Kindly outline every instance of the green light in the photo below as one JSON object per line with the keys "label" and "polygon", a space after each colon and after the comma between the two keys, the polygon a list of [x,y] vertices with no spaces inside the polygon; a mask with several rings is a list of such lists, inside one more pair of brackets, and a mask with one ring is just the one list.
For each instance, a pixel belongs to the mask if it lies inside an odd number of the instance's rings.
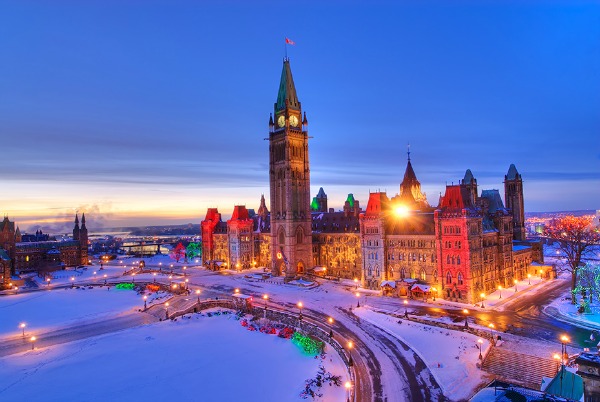
{"label": "green light", "polygon": [[355,201],[352,193],[349,193],[346,201],[348,202],[350,207],[353,208],[354,208],[354,205]]}
{"label": "green light", "polygon": [[202,254],[202,247],[201,242],[190,242],[186,248],[186,253],[187,257],[191,259],[191,258],[200,257]]}
{"label": "green light", "polygon": [[316,211],[319,209],[319,204],[316,197],[315,196],[312,200],[311,205],[311,210]]}
{"label": "green light", "polygon": [[115,288],[119,290],[132,290],[135,288],[135,284],[131,283],[120,283],[116,285],[115,284]]}
{"label": "green light", "polygon": [[321,354],[323,350],[323,342],[315,340],[296,331],[293,335],[291,340],[294,344],[298,346],[302,349],[304,353],[310,356],[315,356]]}

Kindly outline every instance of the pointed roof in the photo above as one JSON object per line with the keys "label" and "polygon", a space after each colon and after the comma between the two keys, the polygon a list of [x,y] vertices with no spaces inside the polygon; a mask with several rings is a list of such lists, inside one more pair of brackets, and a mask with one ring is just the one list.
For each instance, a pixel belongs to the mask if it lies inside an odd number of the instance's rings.
{"label": "pointed roof", "polygon": [[264,199],[264,194],[261,194],[260,205],[258,210],[258,214],[264,216],[266,216],[269,212],[266,206],[265,197]]}
{"label": "pointed roof", "polygon": [[504,211],[505,209],[503,204],[502,199],[497,189],[491,189],[487,190],[482,190],[481,198],[489,200],[489,206],[488,210],[490,213],[494,213],[498,211]]}
{"label": "pointed roof", "polygon": [[286,109],[286,101],[289,108],[297,110],[300,110],[300,104],[298,100],[294,83],[290,66],[289,59],[284,59],[277,100],[275,107],[275,111],[280,111]]}
{"label": "pointed roof", "polygon": [[321,186],[319,190],[319,191],[316,197],[317,198],[327,198],[327,196],[324,192],[324,190]]}
{"label": "pointed roof", "polygon": [[414,183],[420,184],[417,178],[411,163],[410,158],[407,163],[407,165],[402,183],[401,184],[402,187],[409,187]]}
{"label": "pointed roof", "polygon": [[520,176],[514,164],[511,164],[510,166],[507,174],[506,177],[507,180],[514,180],[520,178]]}
{"label": "pointed roof", "polygon": [[82,228],[85,228],[85,213],[83,213],[82,216],[81,225],[82,223]]}
{"label": "pointed roof", "polygon": [[246,220],[250,219],[248,210],[247,210],[245,206],[236,205],[238,206],[234,206],[234,209],[230,221],[241,220]]}
{"label": "pointed roof", "polygon": [[474,179],[474,177],[470,169],[467,169],[464,176],[463,181],[464,184],[470,184]]}
{"label": "pointed roof", "polygon": [[370,193],[366,211],[365,213],[367,216],[374,215],[378,215],[383,212],[387,211],[389,207],[389,200],[385,192],[376,192],[374,193]]}

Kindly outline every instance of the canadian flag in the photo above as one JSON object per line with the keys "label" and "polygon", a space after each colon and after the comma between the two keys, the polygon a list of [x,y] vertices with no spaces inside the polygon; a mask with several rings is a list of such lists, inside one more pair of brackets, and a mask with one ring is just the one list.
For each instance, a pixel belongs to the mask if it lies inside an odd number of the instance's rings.
{"label": "canadian flag", "polygon": [[286,37],[285,40],[285,42],[286,44],[295,45],[295,42],[291,40]]}

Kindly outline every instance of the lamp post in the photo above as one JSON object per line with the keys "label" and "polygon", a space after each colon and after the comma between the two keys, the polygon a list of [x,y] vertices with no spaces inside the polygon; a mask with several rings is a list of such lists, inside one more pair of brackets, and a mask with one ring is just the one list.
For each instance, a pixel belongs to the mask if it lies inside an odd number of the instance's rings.
{"label": "lamp post", "polygon": [[153,283],[156,283],[156,277],[157,273],[155,271],[153,274]]}
{"label": "lamp post", "polygon": [[431,288],[433,299],[434,302],[436,299],[436,297],[437,289],[434,287]]}
{"label": "lamp post", "polygon": [[104,279],[104,285],[107,285],[107,274],[105,274],[103,275]]}
{"label": "lamp post", "polygon": [[22,322],[19,326],[22,330],[22,335],[24,340],[25,338],[25,334],[24,330],[25,332],[26,323]]}
{"label": "lamp post", "polygon": [[71,288],[74,288],[74,282],[75,278],[73,277],[70,278],[71,282]]}
{"label": "lamp post", "polygon": [[469,329],[468,320],[468,318],[469,310],[465,309],[463,309],[463,313],[465,316],[465,323],[464,327],[465,329]]}
{"label": "lamp post", "polygon": [[186,269],[187,271],[187,266],[184,266],[183,269],[184,277],[187,276]]}
{"label": "lamp post", "polygon": [[490,332],[491,340],[492,344],[494,344],[494,335],[493,333],[495,326],[493,323],[491,323],[487,326],[490,328]]}
{"label": "lamp post", "polygon": [[303,304],[302,302],[298,302],[297,305],[299,309],[299,320],[301,321],[303,319],[302,312]]}
{"label": "lamp post", "polygon": [[355,288],[356,291],[358,288],[358,279],[356,278],[354,278]]}
{"label": "lamp post", "polygon": [[516,279],[514,279],[515,289],[515,293],[517,292],[517,288],[518,280]]}
{"label": "lamp post", "polygon": [[195,292],[197,296],[197,303],[200,304],[200,294],[201,292],[198,288]]}
{"label": "lamp post", "polygon": [[481,293],[480,295],[481,299],[481,308],[484,308],[485,293]]}
{"label": "lamp post", "polygon": [[347,391],[347,401],[349,402],[350,400],[351,395],[351,391],[352,385],[350,381],[347,381],[344,386]]}
{"label": "lamp post", "polygon": [[554,353],[553,358],[556,362],[556,371],[557,375],[559,371],[559,363],[561,359],[560,355],[558,353]]}
{"label": "lamp post", "polygon": [[498,286],[499,294],[499,299],[503,298],[502,297],[502,295],[501,291],[502,293],[502,288],[504,288],[500,285]]}
{"label": "lamp post", "polygon": [[267,294],[264,294],[262,297],[264,301],[264,318],[266,319],[267,308],[267,304],[268,296]]}
{"label": "lamp post", "polygon": [[351,355],[351,351],[353,347],[354,346],[352,341],[348,341],[347,345],[348,347],[348,362],[349,366],[353,366],[353,360]]}
{"label": "lamp post", "polygon": [[49,288],[50,283],[51,279],[50,278],[46,278],[47,288]]}
{"label": "lamp post", "polygon": [[186,278],[185,281],[185,289],[188,290],[189,281],[190,280]]}
{"label": "lamp post", "polygon": [[145,295],[143,296],[144,304],[144,312],[147,308],[147,296]]}
{"label": "lamp post", "polygon": [[330,340],[333,336],[332,326],[334,321],[332,317],[329,317],[328,320],[330,327],[329,336]]}
{"label": "lamp post", "polygon": [[528,276],[528,284],[531,285],[531,274],[526,275]]}
{"label": "lamp post", "polygon": [[408,318],[408,313],[407,309],[408,301],[406,300],[404,300],[403,303],[405,307],[405,310],[404,315],[407,320]]}
{"label": "lamp post", "polygon": [[477,346],[479,350],[479,354],[478,359],[481,360],[482,360],[482,347],[483,341],[480,337],[477,341]]}
{"label": "lamp post", "polygon": [[357,298],[357,308],[361,307],[360,306],[360,293],[358,292],[356,292],[355,295]]}
{"label": "lamp post", "polygon": [[31,350],[34,350],[35,348],[35,342],[37,338],[34,336],[33,335],[30,339],[31,343],[32,343],[32,347]]}
{"label": "lamp post", "polygon": [[[561,359],[563,366],[565,363],[565,362],[568,358],[567,352],[566,345],[570,340],[566,335],[562,335],[560,339],[561,340],[562,352]],[[565,356],[567,356],[567,358],[565,359]]]}
{"label": "lamp post", "polygon": [[169,317],[168,309],[169,305],[169,302],[167,302],[165,303],[166,319],[170,318]]}
{"label": "lamp post", "polygon": [[239,294],[240,293],[240,289],[238,288],[237,287],[234,291],[235,294]]}

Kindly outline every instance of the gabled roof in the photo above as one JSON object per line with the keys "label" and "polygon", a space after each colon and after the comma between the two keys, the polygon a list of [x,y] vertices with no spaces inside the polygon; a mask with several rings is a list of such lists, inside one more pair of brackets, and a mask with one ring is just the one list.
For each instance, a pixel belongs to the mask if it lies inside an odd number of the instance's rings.
{"label": "gabled roof", "polygon": [[324,190],[321,186],[316,197],[317,198],[327,198],[327,196],[324,192]]}
{"label": "gabled roof", "polygon": [[250,219],[249,217],[249,213],[245,206],[241,206],[237,205],[239,206],[234,206],[234,209],[230,221],[241,220],[246,220]]}
{"label": "gabled roof", "polygon": [[279,89],[277,99],[275,106],[275,111],[280,111],[286,109],[286,101],[289,108],[297,110],[300,110],[300,104],[298,100],[294,83],[290,66],[289,59],[285,59],[283,63],[283,67],[281,76]]}
{"label": "gabled roof", "polygon": [[544,390],[545,393],[576,401],[581,400],[584,392],[583,378],[580,376],[570,371],[563,365],[559,371]]}
{"label": "gabled roof", "polygon": [[447,185],[445,194],[442,198],[440,204],[440,208],[445,209],[458,209],[473,208],[468,190],[464,185]]}
{"label": "gabled roof", "polygon": [[367,216],[372,215],[377,215],[387,210],[389,206],[389,200],[385,192],[378,192],[369,194],[369,199],[365,213]]}

